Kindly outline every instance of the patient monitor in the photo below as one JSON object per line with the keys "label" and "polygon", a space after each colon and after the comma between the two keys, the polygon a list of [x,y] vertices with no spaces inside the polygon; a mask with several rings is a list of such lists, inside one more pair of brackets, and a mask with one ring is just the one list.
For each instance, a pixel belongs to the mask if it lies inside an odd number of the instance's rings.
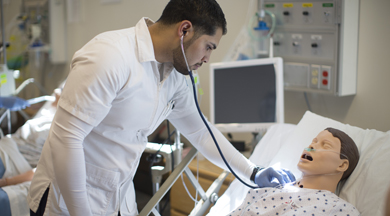
{"label": "patient monitor", "polygon": [[263,130],[276,123],[284,123],[284,104],[283,71],[283,62],[282,58],[264,58],[259,59],[229,62],[214,63],[210,65],[210,122],[216,126],[222,132],[258,132]]}

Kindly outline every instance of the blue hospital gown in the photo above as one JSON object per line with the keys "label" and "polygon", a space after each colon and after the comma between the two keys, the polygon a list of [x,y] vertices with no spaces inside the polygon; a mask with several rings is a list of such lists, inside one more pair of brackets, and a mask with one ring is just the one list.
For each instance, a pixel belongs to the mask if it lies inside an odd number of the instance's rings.
{"label": "blue hospital gown", "polygon": [[250,215],[258,216],[256,215],[281,215],[298,216],[302,215],[315,216],[331,215],[344,216],[356,216],[360,214],[356,208],[351,204],[340,198],[332,192],[325,190],[319,190],[300,188],[290,186],[282,189],[272,188],[250,189],[245,199],[242,204],[227,216]]}

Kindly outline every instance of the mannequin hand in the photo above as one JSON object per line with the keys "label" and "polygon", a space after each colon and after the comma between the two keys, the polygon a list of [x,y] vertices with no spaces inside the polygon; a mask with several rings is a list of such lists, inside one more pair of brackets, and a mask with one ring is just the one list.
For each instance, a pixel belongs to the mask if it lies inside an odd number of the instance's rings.
{"label": "mannequin hand", "polygon": [[6,186],[7,186],[7,179],[6,178],[2,178],[1,180],[0,178],[0,188]]}
{"label": "mannequin hand", "polygon": [[7,97],[0,97],[0,107],[3,107],[8,109],[12,111],[16,111],[24,109],[27,107],[28,107],[31,105],[25,100],[17,97],[11,96]]}
{"label": "mannequin hand", "polygon": [[260,188],[265,187],[274,187],[295,181],[295,177],[289,170],[283,169],[276,169],[272,167],[268,167],[258,172],[255,176],[255,181],[254,181]]}

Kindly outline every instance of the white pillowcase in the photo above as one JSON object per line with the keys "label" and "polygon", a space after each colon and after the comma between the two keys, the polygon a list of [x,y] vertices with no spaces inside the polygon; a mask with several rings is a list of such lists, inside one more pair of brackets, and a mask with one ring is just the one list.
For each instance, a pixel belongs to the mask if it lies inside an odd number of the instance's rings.
{"label": "white pillowcase", "polygon": [[330,119],[307,111],[293,132],[286,137],[284,142],[278,152],[268,165],[274,166],[278,166],[289,169],[299,178],[301,174],[297,168],[297,164],[304,148],[308,146],[316,135],[327,127],[332,127],[343,131],[349,135],[355,142],[358,147],[360,154],[360,159],[358,164],[354,171],[348,179],[340,192],[340,197],[352,204],[360,211],[361,215],[373,216],[375,215],[382,216],[384,211],[387,190],[389,186],[390,178],[390,131],[385,133],[380,131],[359,128]]}

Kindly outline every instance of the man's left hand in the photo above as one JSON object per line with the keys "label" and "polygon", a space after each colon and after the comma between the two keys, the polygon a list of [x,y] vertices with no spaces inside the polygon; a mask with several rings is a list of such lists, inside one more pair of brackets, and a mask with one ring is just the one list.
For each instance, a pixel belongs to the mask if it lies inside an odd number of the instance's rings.
{"label": "man's left hand", "polygon": [[260,171],[255,175],[255,179],[254,181],[260,188],[267,187],[275,187],[279,185],[284,185],[287,183],[293,182],[296,180],[294,174],[293,176],[292,172],[286,169],[280,168],[282,169],[277,169],[272,167],[268,167]]}

